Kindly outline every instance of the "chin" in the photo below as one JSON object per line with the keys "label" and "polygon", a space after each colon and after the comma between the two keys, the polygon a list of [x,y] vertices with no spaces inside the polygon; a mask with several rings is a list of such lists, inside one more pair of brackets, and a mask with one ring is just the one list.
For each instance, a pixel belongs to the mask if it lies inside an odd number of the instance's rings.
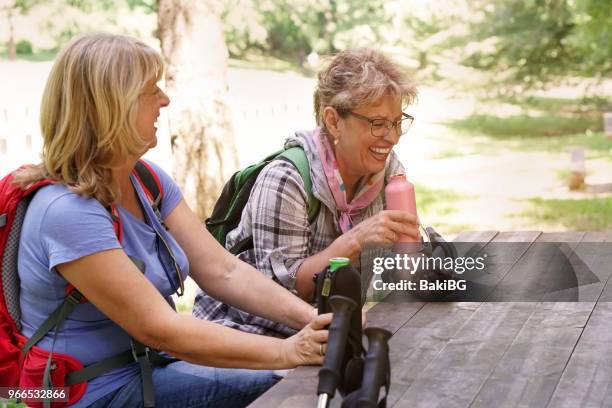
{"label": "chin", "polygon": [[377,173],[385,169],[386,162],[377,162],[375,163],[371,163],[367,166],[368,174],[372,174]]}
{"label": "chin", "polygon": [[148,145],[148,149],[149,149],[153,148],[157,146],[158,140],[156,134],[153,134],[149,139]]}

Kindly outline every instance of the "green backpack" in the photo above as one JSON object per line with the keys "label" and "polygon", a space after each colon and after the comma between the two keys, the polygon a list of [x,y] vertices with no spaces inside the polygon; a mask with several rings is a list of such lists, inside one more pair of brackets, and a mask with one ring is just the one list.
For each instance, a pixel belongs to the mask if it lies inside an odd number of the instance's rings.
{"label": "green backpack", "polygon": [[[288,149],[275,152],[261,161],[236,172],[225,185],[211,215],[205,222],[206,227],[209,231],[221,245],[225,246],[227,234],[238,226],[244,208],[250,197],[250,193],[259,174],[264,167],[274,160],[280,159],[288,161],[296,167],[304,183],[307,196],[308,220],[310,225],[314,222],[320,209],[320,201],[314,197],[312,190],[312,181],[310,176],[309,165],[306,155],[302,147],[293,147]],[[253,237],[249,236],[235,244],[229,251],[235,255],[253,248]]]}

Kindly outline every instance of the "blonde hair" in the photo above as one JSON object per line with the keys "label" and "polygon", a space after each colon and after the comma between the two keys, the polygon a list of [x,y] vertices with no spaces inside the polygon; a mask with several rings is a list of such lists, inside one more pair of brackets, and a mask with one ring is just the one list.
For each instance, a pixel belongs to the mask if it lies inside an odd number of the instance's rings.
{"label": "blonde hair", "polygon": [[106,206],[118,199],[119,189],[112,175],[112,168],[121,164],[131,155],[142,153],[146,145],[135,128],[139,96],[146,85],[161,78],[163,71],[163,60],[160,54],[139,40],[125,36],[100,33],[80,35],[66,45],[58,55],[49,75],[42,98],[40,120],[43,143],[42,163],[19,173],[15,176],[16,182],[23,186],[46,177],[68,185],[75,193],[96,199]]}
{"label": "blonde hair", "polygon": [[402,105],[413,103],[417,95],[416,87],[402,68],[382,53],[369,48],[357,48],[343,51],[334,56],[325,68],[318,73],[318,80],[314,95],[314,112],[317,125],[326,129],[323,117],[323,110],[328,106],[334,107],[342,117],[347,114],[350,110],[364,106],[377,100],[388,92],[397,97],[401,100]]}

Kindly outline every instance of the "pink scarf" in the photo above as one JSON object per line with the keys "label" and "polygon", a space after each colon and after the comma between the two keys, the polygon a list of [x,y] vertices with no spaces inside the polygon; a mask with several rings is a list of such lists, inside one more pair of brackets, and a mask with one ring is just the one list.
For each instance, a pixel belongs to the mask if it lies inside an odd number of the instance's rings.
{"label": "pink scarf", "polygon": [[339,221],[341,230],[344,233],[351,229],[354,224],[351,218],[362,209],[370,205],[379,194],[383,185],[385,172],[384,169],[378,173],[369,175],[365,178],[365,182],[361,182],[351,202],[347,204],[346,192],[346,188],[339,171],[333,149],[328,139],[323,133],[320,128],[317,128],[313,136],[318,153],[321,160],[327,181],[333,196],[340,215]]}

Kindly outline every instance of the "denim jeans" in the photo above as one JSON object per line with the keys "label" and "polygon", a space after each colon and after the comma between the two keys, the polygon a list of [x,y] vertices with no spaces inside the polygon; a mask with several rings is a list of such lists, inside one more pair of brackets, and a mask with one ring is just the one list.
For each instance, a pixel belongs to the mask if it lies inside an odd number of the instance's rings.
{"label": "denim jeans", "polygon": [[[169,407],[185,408],[196,407],[245,407],[277,382],[281,377],[271,371],[238,369],[225,369],[202,366],[180,361],[161,367],[156,367],[153,371],[153,378],[156,408]],[[90,408],[109,407],[143,407],[141,377],[137,376],[134,380],[99,399],[89,406]]]}

